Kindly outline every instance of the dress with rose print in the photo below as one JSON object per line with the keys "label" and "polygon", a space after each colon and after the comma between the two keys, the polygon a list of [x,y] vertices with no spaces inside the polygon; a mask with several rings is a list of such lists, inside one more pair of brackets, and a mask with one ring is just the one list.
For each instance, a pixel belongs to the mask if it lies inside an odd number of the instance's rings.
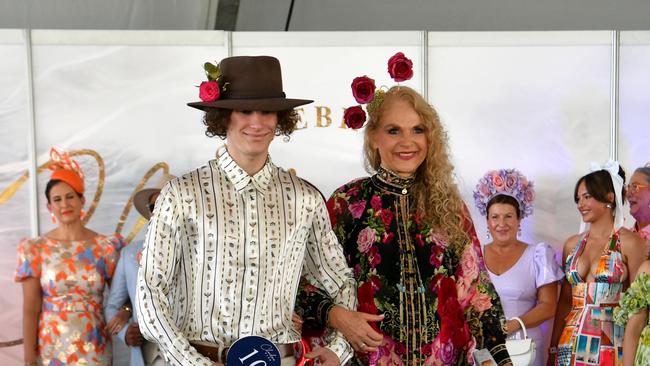
{"label": "dress with rose print", "polygon": [[572,309],[565,319],[565,326],[558,343],[557,366],[608,365],[622,365],[622,350],[624,329],[613,322],[613,310],[619,303],[625,278],[625,264],[622,257],[618,231],[612,235],[609,245],[603,250],[594,274],[594,282],[584,282],[578,271],[578,262],[587,242],[588,234],[583,236],[566,259],[565,264],[566,277],[572,287]]}
{"label": "dress with rose print", "polygon": [[[353,268],[357,284],[358,304],[357,310],[373,314],[385,314],[384,320],[374,325],[384,336],[383,344],[374,353],[357,353],[351,362],[356,365],[472,365],[471,351],[487,347],[499,365],[509,362],[503,329],[504,315],[496,292],[485,269],[479,243],[470,219],[466,220],[467,235],[472,240],[465,245],[454,246],[431,229],[432,225],[422,220],[415,208],[414,196],[410,190],[414,180],[401,178],[382,169],[374,176],[354,181],[336,190],[328,202],[333,229],[343,247],[349,265]],[[304,286],[298,300],[298,311],[305,320],[302,334],[312,335],[314,327],[324,325],[331,302],[311,286]]]}
{"label": "dress with rose print", "polygon": [[42,291],[42,308],[39,319],[38,334],[38,346],[39,364],[48,365],[111,365],[110,336],[107,332],[102,310],[103,294],[107,282],[112,276],[119,258],[119,251],[123,244],[121,238],[98,235],[91,239],[67,242],[59,241],[45,237],[22,240],[18,246],[18,263],[14,279],[19,282],[31,277],[39,279]]}
{"label": "dress with rose print", "polygon": [[[630,316],[642,310],[650,311],[650,275],[644,272],[640,272],[635,280],[627,290],[622,294],[620,302],[620,306],[614,310],[614,319],[616,323],[624,327],[627,323]],[[650,365],[650,318],[641,333],[634,361],[634,366],[645,366]]]}

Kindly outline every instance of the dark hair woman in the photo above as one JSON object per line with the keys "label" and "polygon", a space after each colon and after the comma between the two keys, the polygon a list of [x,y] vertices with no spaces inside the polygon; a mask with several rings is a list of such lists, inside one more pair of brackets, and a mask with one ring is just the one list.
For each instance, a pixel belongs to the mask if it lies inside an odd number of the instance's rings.
{"label": "dark hair woman", "polygon": [[83,174],[77,163],[65,154],[52,149],[50,153],[53,161],[50,167],[53,171],[46,188],[47,206],[53,222],[58,226],[41,237],[23,240],[18,247],[18,263],[14,279],[23,285],[23,318],[24,360],[26,365],[61,365],[76,364],[111,365],[110,337],[107,332],[102,309],[104,290],[114,271],[122,244],[120,238],[101,235],[85,227],[82,221],[85,199]]}

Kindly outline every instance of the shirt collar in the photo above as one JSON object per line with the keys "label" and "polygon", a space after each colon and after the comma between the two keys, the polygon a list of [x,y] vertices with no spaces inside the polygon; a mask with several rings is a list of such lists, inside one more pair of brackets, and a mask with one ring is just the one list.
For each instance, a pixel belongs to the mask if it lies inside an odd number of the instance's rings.
{"label": "shirt collar", "polygon": [[265,164],[262,169],[252,176],[251,176],[242,168],[236,163],[228,152],[225,145],[218,149],[217,154],[217,159],[219,167],[225,172],[228,179],[239,193],[242,193],[247,186],[252,183],[255,188],[265,194],[271,182],[273,171],[275,167],[270,158],[269,155]]}

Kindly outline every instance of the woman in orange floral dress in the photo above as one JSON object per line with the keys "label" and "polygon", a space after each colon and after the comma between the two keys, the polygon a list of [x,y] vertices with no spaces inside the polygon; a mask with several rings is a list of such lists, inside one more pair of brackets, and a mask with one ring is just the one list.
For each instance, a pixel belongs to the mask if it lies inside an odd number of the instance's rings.
{"label": "woman in orange floral dress", "polygon": [[41,237],[23,240],[18,246],[18,263],[14,280],[23,284],[23,318],[24,360],[26,365],[66,365],[70,364],[111,365],[110,337],[107,333],[102,311],[103,291],[114,271],[122,244],[120,238],[111,238],[97,233],[85,227],[82,221],[84,202],[84,187],[83,174],[77,163],[66,154],[61,154],[52,148],[51,153],[54,162],[50,168],[53,172],[46,188],[47,206],[54,223],[58,223],[57,227]]}

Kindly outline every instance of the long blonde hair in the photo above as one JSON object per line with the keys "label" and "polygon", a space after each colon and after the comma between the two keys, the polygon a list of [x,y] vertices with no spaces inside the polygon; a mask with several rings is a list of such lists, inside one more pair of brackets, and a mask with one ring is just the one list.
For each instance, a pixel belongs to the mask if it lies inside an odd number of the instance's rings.
{"label": "long blonde hair", "polygon": [[364,132],[364,162],[366,170],[372,175],[380,168],[381,160],[378,150],[372,146],[373,133],[378,129],[383,115],[393,101],[400,100],[408,102],[416,111],[425,127],[428,146],[426,158],[416,170],[414,188],[416,204],[422,218],[433,226],[434,231],[447,236],[450,240],[450,244],[463,246],[470,240],[465,228],[468,218],[465,212],[465,205],[458,190],[453,178],[453,172],[454,168],[450,161],[448,149],[448,137],[434,108],[428,104],[421,95],[411,88],[403,86],[394,86],[382,95],[379,103],[369,110],[369,119]]}

